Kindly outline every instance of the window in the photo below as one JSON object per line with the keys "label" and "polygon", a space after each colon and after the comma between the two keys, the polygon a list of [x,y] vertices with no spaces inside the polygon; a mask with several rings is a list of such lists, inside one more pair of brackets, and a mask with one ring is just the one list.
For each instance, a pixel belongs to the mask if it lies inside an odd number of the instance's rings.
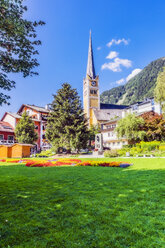
{"label": "window", "polygon": [[90,93],[93,94],[97,94],[97,90],[90,90]]}
{"label": "window", "polygon": [[154,105],[154,99],[151,100],[151,105]]}
{"label": "window", "polygon": [[12,135],[8,135],[8,139],[9,141],[13,141],[14,140],[14,136]]}
{"label": "window", "polygon": [[46,139],[45,135],[42,135],[42,139]]}
{"label": "window", "polygon": [[1,134],[0,136],[0,140],[3,140],[4,139],[4,135]]}
{"label": "window", "polygon": [[138,108],[137,104],[136,106],[135,104],[132,108],[134,109],[132,110],[137,110]]}
{"label": "window", "polygon": [[35,124],[35,129],[38,130],[38,126],[36,125]]}

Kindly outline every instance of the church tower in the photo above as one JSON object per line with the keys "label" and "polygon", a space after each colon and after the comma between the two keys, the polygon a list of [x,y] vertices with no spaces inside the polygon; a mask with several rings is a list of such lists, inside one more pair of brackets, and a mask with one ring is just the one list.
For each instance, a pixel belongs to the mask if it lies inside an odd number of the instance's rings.
{"label": "church tower", "polygon": [[100,108],[100,103],[99,84],[99,76],[96,76],[95,71],[93,54],[92,43],[91,34],[91,30],[90,32],[89,43],[88,58],[87,67],[86,78],[84,78],[83,83],[83,101],[84,113],[85,113],[88,120],[89,127],[90,126],[93,124],[95,124],[93,120],[93,110],[99,110]]}

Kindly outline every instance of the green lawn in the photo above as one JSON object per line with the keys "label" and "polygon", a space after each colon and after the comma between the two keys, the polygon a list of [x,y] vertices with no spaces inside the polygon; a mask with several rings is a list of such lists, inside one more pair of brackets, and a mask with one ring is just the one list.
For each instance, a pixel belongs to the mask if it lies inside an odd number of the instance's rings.
{"label": "green lawn", "polygon": [[22,165],[0,166],[0,247],[5,248],[17,247],[26,248],[47,248],[51,247],[58,248],[137,248],[165,248],[165,159],[161,158],[145,159],[137,158],[139,159],[110,159],[132,162],[134,165],[126,169],[117,168],[87,167],[64,167],[42,168],[29,168]]}

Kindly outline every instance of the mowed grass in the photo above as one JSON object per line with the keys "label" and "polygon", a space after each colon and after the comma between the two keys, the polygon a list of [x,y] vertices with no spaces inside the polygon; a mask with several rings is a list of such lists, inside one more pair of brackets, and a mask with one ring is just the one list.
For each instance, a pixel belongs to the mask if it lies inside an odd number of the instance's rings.
{"label": "mowed grass", "polygon": [[5,248],[17,247],[26,248],[43,248],[47,247],[62,248],[86,248],[90,247],[103,248],[161,248],[165,247],[165,159],[161,158],[147,159],[142,159],[104,159],[107,160],[121,160],[135,164],[127,169],[115,168],[89,167],[64,167],[42,168],[29,168],[22,165],[0,166],[0,247]]}

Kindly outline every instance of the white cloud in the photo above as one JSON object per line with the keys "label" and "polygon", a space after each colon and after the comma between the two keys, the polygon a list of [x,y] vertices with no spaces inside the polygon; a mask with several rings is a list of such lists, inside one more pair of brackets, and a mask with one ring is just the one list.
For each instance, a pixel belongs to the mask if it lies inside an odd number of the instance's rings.
{"label": "white cloud", "polygon": [[121,66],[128,68],[132,66],[132,61],[127,59],[124,59],[116,58],[115,57],[114,62],[107,63],[103,64],[101,68],[102,70],[107,69],[112,70],[114,72],[118,72],[122,71],[121,68]]}
{"label": "white cloud", "polygon": [[117,57],[119,53],[115,51],[111,51],[106,58],[108,59],[112,59]]}
{"label": "white cloud", "polygon": [[127,40],[123,38],[121,39],[117,39],[119,40],[113,39],[108,43],[107,44],[108,47],[111,47],[113,44],[118,45],[122,43],[126,45],[128,45],[129,41],[130,40]]}
{"label": "white cloud", "polygon": [[127,82],[132,78],[142,71],[142,69],[136,68],[138,69],[134,69],[131,73],[131,74],[128,75],[126,79],[126,83]]}
{"label": "white cloud", "polygon": [[125,83],[125,79],[123,78],[121,79],[117,81],[116,80],[116,84],[120,85]]}
{"label": "white cloud", "polygon": [[101,50],[102,49],[99,45],[99,47],[97,47],[97,50]]}

